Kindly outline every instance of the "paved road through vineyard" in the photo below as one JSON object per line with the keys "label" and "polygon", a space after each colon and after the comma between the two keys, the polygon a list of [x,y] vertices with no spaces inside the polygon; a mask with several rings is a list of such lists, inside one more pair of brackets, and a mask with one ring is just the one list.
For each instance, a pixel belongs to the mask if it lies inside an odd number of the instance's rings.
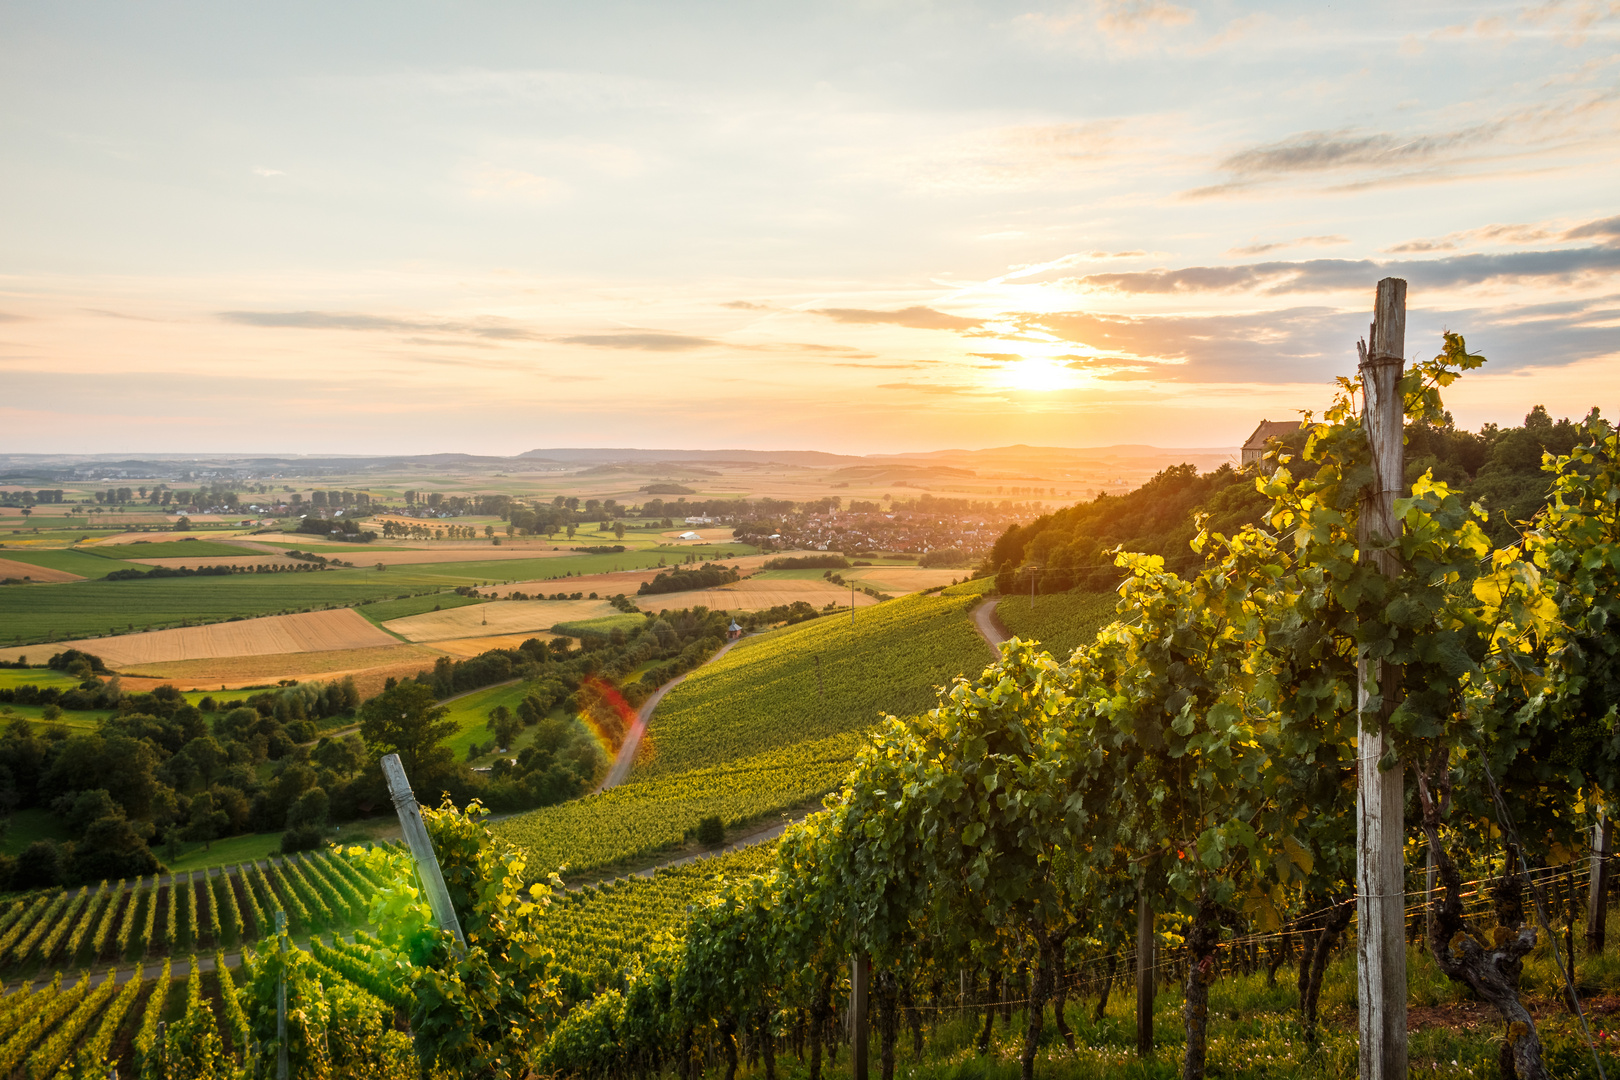
{"label": "paved road through vineyard", "polygon": [[[687,678],[689,671],[673,679],[661,686],[646,700],[638,711],[636,719],[627,733],[612,767],[601,785],[596,789],[597,793],[616,787],[626,779],[634,762],[636,752],[654,711],[664,696]],[[721,659],[741,638],[726,643],[709,658],[700,668]]]}

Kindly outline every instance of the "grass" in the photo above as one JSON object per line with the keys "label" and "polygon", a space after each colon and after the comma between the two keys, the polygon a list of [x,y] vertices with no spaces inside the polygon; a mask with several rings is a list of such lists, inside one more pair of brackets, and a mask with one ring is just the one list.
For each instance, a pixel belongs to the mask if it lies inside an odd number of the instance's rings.
{"label": "grass", "polygon": [[217,866],[226,866],[265,858],[280,847],[282,832],[274,832],[236,836],[213,841],[206,851],[201,842],[182,841],[179,845],[181,855],[171,863],[166,857],[166,844],[154,843],[153,850],[171,871],[184,872]]}
{"label": "grass", "polygon": [[[45,668],[15,669],[0,668],[0,688],[13,688],[24,685],[34,685],[42,687],[54,687],[65,690],[77,687],[81,680],[58,671]],[[39,659],[48,659],[42,655]]]}
{"label": "grass", "polygon": [[[487,727],[488,714],[499,705],[504,705],[515,712],[518,705],[526,696],[528,689],[522,682],[514,685],[492,687],[475,692],[450,703],[448,718],[457,724],[458,732],[443,744],[452,749],[458,761],[465,761],[468,747],[489,741],[493,736]],[[526,734],[532,735],[532,729],[525,729]]]}
{"label": "grass", "polygon": [[16,810],[9,818],[9,823],[0,842],[0,852],[13,856],[18,855],[31,844],[40,840],[51,840],[62,841],[76,839],[68,826],[55,815],[42,807]]}
{"label": "grass", "polygon": [[72,734],[94,732],[103,719],[114,715],[113,710],[79,710],[63,711],[56,720],[46,720],[43,715],[45,705],[0,704],[0,727],[20,717],[40,729],[62,727]]}

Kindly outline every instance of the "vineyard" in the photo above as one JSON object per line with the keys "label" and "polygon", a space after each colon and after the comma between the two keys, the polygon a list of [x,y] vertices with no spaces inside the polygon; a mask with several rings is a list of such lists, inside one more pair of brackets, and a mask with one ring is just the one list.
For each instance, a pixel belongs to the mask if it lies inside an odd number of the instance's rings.
{"label": "vineyard", "polygon": [[973,600],[915,595],[860,610],[853,622],[847,618],[825,618],[753,641],[745,640],[723,658],[695,672],[665,698],[643,744],[645,759],[636,765],[637,777],[679,773],[838,734],[872,728],[884,714],[909,715],[933,705],[936,691],[958,674],[983,666],[984,647],[966,617]]}
{"label": "vineyard", "polygon": [[1114,620],[1116,597],[1113,593],[1076,592],[1041,594],[1032,600],[1027,596],[1009,596],[996,601],[996,615],[1010,635],[1038,642],[1055,657],[1066,658],[1078,647],[1090,644],[1103,626]]}

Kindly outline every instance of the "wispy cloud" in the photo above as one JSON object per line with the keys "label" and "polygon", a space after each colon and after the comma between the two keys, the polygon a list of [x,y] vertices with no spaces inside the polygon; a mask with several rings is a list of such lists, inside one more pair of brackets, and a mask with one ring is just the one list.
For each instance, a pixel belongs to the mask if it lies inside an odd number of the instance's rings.
{"label": "wispy cloud", "polygon": [[1349,243],[1349,237],[1334,235],[1306,236],[1289,240],[1259,243],[1247,246],[1230,249],[1230,254],[1241,255],[1256,255],[1287,248],[1303,246],[1334,246]]}
{"label": "wispy cloud", "polygon": [[594,347],[661,352],[675,352],[715,346],[723,344],[715,339],[675,333],[652,331],[624,331],[605,334],[585,334],[560,337],[549,339],[558,343]]}
{"label": "wispy cloud", "polygon": [[259,166],[254,166],[251,171],[255,174],[262,177],[277,177],[286,175],[285,171]]}
{"label": "wispy cloud", "polygon": [[843,323],[862,324],[888,324],[920,329],[952,329],[959,330],[977,328],[982,324],[982,320],[952,315],[924,306],[913,306],[893,311],[856,308],[837,308],[815,309],[811,312]]}

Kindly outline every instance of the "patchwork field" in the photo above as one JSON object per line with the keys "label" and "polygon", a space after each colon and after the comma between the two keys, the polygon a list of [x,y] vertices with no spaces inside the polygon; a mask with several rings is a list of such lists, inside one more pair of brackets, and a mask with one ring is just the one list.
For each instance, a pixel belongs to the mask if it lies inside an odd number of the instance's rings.
{"label": "patchwork field", "polygon": [[[53,651],[74,647],[102,657],[110,666],[121,667],[170,661],[330,651],[396,644],[393,638],[351,609],[337,609],[67,642],[45,646]],[[37,655],[39,646],[0,650],[0,658],[12,659],[32,649]]]}
{"label": "patchwork field", "polygon": [[418,642],[514,634],[544,630],[559,622],[595,618],[615,613],[615,609],[604,600],[552,601],[503,601],[426,613],[388,621],[382,625],[410,641]]}
{"label": "patchwork field", "polygon": [[0,579],[16,577],[44,583],[55,583],[84,580],[83,576],[30,563],[0,558]]}
{"label": "patchwork field", "polygon": [[[711,589],[638,597],[638,605],[645,610],[675,609],[701,605],[720,610],[761,610],[802,601],[818,608],[833,603],[847,608],[851,595],[850,590],[823,580],[789,580],[766,578],[748,578],[736,583]],[[879,602],[865,593],[856,592],[854,596],[856,607],[866,607]]]}
{"label": "patchwork field", "polygon": [[223,557],[191,556],[187,557],[133,558],[129,561],[148,566],[174,568],[192,568],[207,566],[253,567],[263,565],[298,565],[300,561],[287,556],[266,554],[246,555],[237,554]]}
{"label": "patchwork field", "polygon": [[352,676],[363,697],[380,692],[388,678],[405,679],[432,665],[442,653],[440,649],[402,643],[389,646],[306,654],[292,653],[176,661],[140,665],[121,677],[126,691],[148,690],[166,683],[183,690],[216,690],[223,686],[233,688],[262,685],[284,679],[301,681],[330,681]]}
{"label": "patchwork field", "polygon": [[867,584],[884,592],[895,595],[920,591],[940,586],[947,586],[971,573],[967,568],[939,569],[907,566],[877,567],[858,567],[852,570],[839,572],[847,579],[852,578],[861,584]]}

